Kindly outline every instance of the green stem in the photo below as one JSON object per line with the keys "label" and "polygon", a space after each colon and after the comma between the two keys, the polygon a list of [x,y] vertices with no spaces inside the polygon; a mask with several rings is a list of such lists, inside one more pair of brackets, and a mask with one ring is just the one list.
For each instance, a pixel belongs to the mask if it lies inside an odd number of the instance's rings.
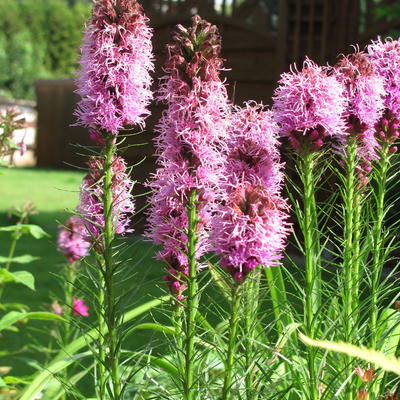
{"label": "green stem", "polygon": [[259,291],[261,274],[259,270],[256,270],[248,279],[246,283],[245,294],[245,338],[244,342],[245,362],[245,376],[246,396],[247,400],[257,400],[258,396],[256,385],[256,371],[255,366],[254,345],[256,329],[258,308],[259,308]]}
{"label": "green stem", "polygon": [[194,342],[196,331],[196,317],[198,306],[197,268],[196,252],[197,242],[197,192],[194,188],[189,196],[188,209],[188,257],[189,273],[187,279],[188,292],[187,299],[186,326],[186,330],[185,334],[186,338],[185,347],[185,369],[184,388],[185,400],[196,400],[194,384],[194,367],[195,349]]}
{"label": "green stem", "polygon": [[[357,181],[355,176],[356,162],[356,142],[353,138],[349,138],[346,154],[346,172],[344,194],[344,245],[343,268],[343,274],[344,280],[343,284],[344,296],[343,300],[344,314],[344,341],[348,342],[352,342],[353,332],[353,300],[354,302],[353,293],[353,268],[355,260],[355,245],[354,241],[355,225],[355,212],[354,207],[356,196],[356,187]],[[349,362],[351,358],[347,358]]]}
{"label": "green stem", "polygon": [[180,376],[184,376],[185,366],[185,361],[183,357],[184,352],[183,341],[184,333],[182,329],[183,325],[183,308],[181,304],[178,304],[174,299],[175,303],[175,309],[173,313],[172,320],[173,326],[175,330],[175,335],[174,335],[176,342],[177,360],[178,368]]}
{"label": "green stem", "polygon": [[[357,229],[360,230],[360,198],[357,187],[359,183],[356,173],[357,163],[357,145],[355,137],[349,137],[346,152],[346,171],[343,203],[344,201],[344,242],[343,271],[343,292],[344,342],[353,343],[357,329],[355,322],[359,300],[358,298],[359,272],[360,240],[361,237]],[[344,371],[346,377],[350,375],[352,371],[352,361],[351,357],[345,356],[345,362],[347,366]],[[353,400],[353,392],[350,387],[345,394],[345,398],[348,400]]]}
{"label": "green stem", "polygon": [[[303,156],[301,173],[304,189],[303,201],[304,211],[303,231],[306,271],[305,327],[308,337],[314,337],[314,317],[317,315],[319,307],[319,294],[320,275],[318,257],[319,259],[319,239],[315,195],[314,160],[314,155],[311,151]],[[309,384],[310,396],[310,400],[318,400],[318,393],[316,363],[316,350],[310,346],[307,347],[307,358],[310,377]]]}
{"label": "green stem", "polygon": [[103,197],[104,219],[105,223],[103,235],[103,253],[105,272],[105,317],[109,332],[108,345],[108,361],[113,391],[113,400],[121,400],[121,383],[119,367],[119,361],[120,353],[118,337],[118,325],[116,307],[115,279],[112,247],[114,238],[113,213],[113,197],[112,193],[113,173],[112,167],[115,150],[114,138],[110,135],[107,139],[104,151],[104,188]]}
{"label": "green stem", "polygon": [[286,309],[287,304],[287,297],[284,279],[282,273],[282,268],[278,266],[276,267],[269,267],[265,268],[265,273],[267,278],[272,304],[274,314],[275,318],[278,335],[279,337],[283,334],[285,327],[286,327],[293,322],[291,316]]}
{"label": "green stem", "polygon": [[[9,270],[11,266],[12,262],[11,260],[14,256],[16,248],[16,246],[20,236],[19,234],[15,233],[15,235],[11,244],[8,256],[7,258],[8,258],[7,264],[5,266],[5,270]],[[0,300],[1,300],[4,288],[4,284],[0,284]]]}
{"label": "green stem", "polygon": [[230,315],[229,332],[227,355],[225,365],[225,372],[223,389],[222,396],[222,400],[229,400],[237,398],[232,394],[233,367],[234,367],[237,333],[239,318],[240,298],[239,287],[235,284],[232,290],[231,317]]}
{"label": "green stem", "polygon": [[377,332],[378,328],[377,323],[378,318],[379,286],[384,262],[383,255],[383,235],[382,235],[385,210],[385,197],[387,189],[388,170],[390,165],[389,148],[388,144],[383,144],[382,147],[380,160],[378,161],[377,168],[376,185],[377,183],[376,204],[376,215],[373,230],[373,245],[372,252],[373,260],[372,269],[371,292],[370,325],[371,330],[370,341],[370,348],[376,348],[377,344]]}
{"label": "green stem", "polygon": [[360,262],[361,236],[362,238],[361,231],[362,228],[361,223],[361,215],[362,211],[361,200],[361,193],[357,192],[354,198],[354,224],[353,247],[353,276],[352,280],[353,284],[352,293],[353,300],[352,305],[352,314],[354,325],[352,326],[358,327],[359,303],[359,290],[361,281],[360,268]]}
{"label": "green stem", "polygon": [[105,367],[106,361],[106,356],[105,349],[106,343],[105,338],[106,330],[104,318],[103,318],[105,310],[105,302],[104,289],[105,285],[104,278],[104,264],[102,259],[97,255],[97,260],[99,273],[98,278],[98,309],[97,313],[98,323],[98,355],[99,361],[97,365],[97,369],[96,374],[98,383],[96,384],[97,394],[99,400],[106,400],[106,371]]}
{"label": "green stem", "polygon": [[[73,294],[73,284],[76,277],[74,267],[74,263],[71,263],[66,266],[66,281],[64,285],[65,299],[65,303],[67,308],[69,308],[72,312]],[[64,347],[70,342],[71,334],[71,321],[68,321],[65,325],[64,333],[62,338],[62,342]],[[64,370],[62,375],[65,383],[66,381],[67,385],[69,381],[69,371],[70,373],[68,366]],[[67,395],[65,391],[61,399],[65,400],[67,399]]]}

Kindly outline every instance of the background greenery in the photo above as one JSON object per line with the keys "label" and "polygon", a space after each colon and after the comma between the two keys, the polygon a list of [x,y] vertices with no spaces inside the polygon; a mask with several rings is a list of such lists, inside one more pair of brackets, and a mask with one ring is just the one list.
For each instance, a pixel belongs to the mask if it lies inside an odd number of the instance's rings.
{"label": "background greenery", "polygon": [[[74,209],[78,202],[80,184],[83,176],[82,172],[33,168],[1,169],[0,170],[0,192],[5,195],[0,196],[0,226],[6,226],[16,222],[8,216],[10,209],[31,200],[37,207],[39,214],[32,216],[30,222],[40,226],[51,236],[46,239],[36,240],[26,235],[18,242],[16,255],[29,254],[41,258],[23,267],[35,276],[37,290],[34,292],[24,286],[10,283],[6,286],[4,297],[8,303],[17,302],[27,304],[31,310],[49,311],[53,299],[63,297],[61,282],[56,276],[62,274],[66,261],[65,257],[57,251],[56,245],[58,225],[64,222],[69,216],[67,209]],[[20,376],[32,373],[37,362],[43,362],[45,357],[50,355],[43,350],[48,346],[49,332],[52,328],[51,323],[31,322],[17,328],[20,332],[3,331],[1,336],[2,350],[7,350],[7,354],[2,355],[0,350],[0,366],[11,366],[13,376]],[[126,283],[134,297],[132,303],[142,303],[162,294],[164,287],[161,277],[163,273],[162,265],[154,260],[154,247],[137,235],[132,235],[127,239],[132,257],[135,261],[132,265],[132,275]],[[10,234],[0,231],[0,255],[8,254],[10,243]],[[136,334],[132,340],[137,349],[148,340],[145,332]],[[92,305],[88,304],[92,314],[94,313]],[[10,269],[19,269],[16,264]]]}
{"label": "background greenery", "polygon": [[83,32],[84,22],[90,14],[91,1],[87,0],[0,0],[0,97],[6,97],[28,99],[34,99],[34,81],[41,79],[59,79],[73,76],[76,69],[79,48]]}

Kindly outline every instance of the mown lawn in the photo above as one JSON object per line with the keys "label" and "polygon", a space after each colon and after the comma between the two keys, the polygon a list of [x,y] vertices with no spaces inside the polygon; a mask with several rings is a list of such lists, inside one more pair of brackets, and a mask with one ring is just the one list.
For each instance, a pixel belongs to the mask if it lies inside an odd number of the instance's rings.
{"label": "mown lawn", "polygon": [[[29,237],[24,237],[18,244],[16,255],[31,254],[41,259],[25,266],[12,266],[13,270],[20,269],[28,270],[35,276],[36,284],[36,291],[32,291],[22,285],[8,284],[2,299],[3,303],[17,302],[29,305],[31,310],[49,310],[52,300],[56,297],[62,297],[61,287],[57,275],[61,273],[65,263],[65,257],[57,251],[56,244],[58,225],[64,222],[69,215],[68,210],[74,209],[78,201],[79,195],[79,186],[83,176],[82,172],[33,168],[9,169],[1,168],[0,173],[0,226],[10,225],[16,221],[9,218],[7,214],[10,208],[21,205],[27,201],[32,201],[36,206],[39,214],[31,217],[30,223],[39,225],[50,235],[47,239],[35,240]],[[160,286],[162,271],[161,265],[153,259],[155,249],[150,243],[144,242],[139,235],[132,235],[126,240],[131,261],[132,276],[125,284],[125,289],[131,293],[132,305],[141,303],[162,293]],[[34,348],[21,354],[19,350],[28,346],[35,346],[36,338],[39,337],[38,345],[45,345],[44,340],[49,340],[44,335],[35,331],[47,325],[29,322],[28,326],[19,327],[19,332],[10,332],[6,331],[0,339],[0,353],[5,350],[14,352],[13,356],[0,357],[0,366],[8,365],[14,367],[13,374],[17,375],[31,373],[32,369],[26,362],[26,357],[36,359]],[[10,242],[9,234],[0,231],[0,255],[4,256],[8,254]],[[132,340],[135,347],[145,342],[143,337],[138,336]]]}

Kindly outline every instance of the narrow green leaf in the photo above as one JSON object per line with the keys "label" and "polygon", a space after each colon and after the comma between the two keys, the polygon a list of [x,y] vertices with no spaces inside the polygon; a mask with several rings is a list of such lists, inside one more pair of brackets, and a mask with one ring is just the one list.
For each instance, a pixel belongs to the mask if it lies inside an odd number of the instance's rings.
{"label": "narrow green leaf", "polygon": [[0,331],[1,331],[10,327],[16,323],[21,320],[27,320],[31,319],[36,320],[61,321],[65,322],[66,320],[60,316],[52,313],[44,312],[23,312],[11,311],[0,319]]}
{"label": "narrow green leaf", "polygon": [[5,378],[4,376],[4,381],[7,385],[22,384],[29,384],[30,382],[21,378],[13,376],[6,376]]}
{"label": "narrow green leaf", "polygon": [[3,379],[0,377],[0,387],[5,387],[6,385]]}
{"label": "narrow green leaf", "polygon": [[216,266],[211,263],[207,263],[212,277],[214,281],[221,291],[221,292],[230,304],[231,300],[231,289],[225,277],[220,269]]}
{"label": "narrow green leaf", "polygon": [[20,232],[24,234],[29,234],[36,239],[40,239],[45,237],[49,237],[49,236],[40,226],[29,224],[16,224],[18,225],[13,225],[4,227],[0,227],[0,232]]}
{"label": "narrow green leaf", "polygon": [[0,256],[0,263],[6,264],[7,263],[26,264],[30,263],[34,261],[39,260],[39,257],[31,256],[33,255],[25,254],[27,255],[23,255],[11,258],[4,257]]}
{"label": "narrow green leaf", "polygon": [[387,356],[381,352],[363,347],[358,347],[351,344],[340,342],[318,341],[310,338],[302,334],[299,334],[300,339],[306,344],[313,347],[317,347],[336,352],[345,354],[352,357],[361,359],[374,364],[381,368],[387,372],[392,372],[400,376],[400,360],[392,356]]}

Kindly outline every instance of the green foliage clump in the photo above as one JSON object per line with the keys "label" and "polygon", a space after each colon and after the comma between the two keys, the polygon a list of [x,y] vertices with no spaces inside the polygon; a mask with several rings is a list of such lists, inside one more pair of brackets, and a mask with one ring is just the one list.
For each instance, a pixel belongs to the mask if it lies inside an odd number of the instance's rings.
{"label": "green foliage clump", "polygon": [[86,0],[77,0],[73,2],[66,0],[0,0],[0,96],[31,99],[34,97],[34,82],[39,79],[59,79],[73,76],[77,66],[78,49],[81,43],[84,24],[90,13],[90,2]]}

